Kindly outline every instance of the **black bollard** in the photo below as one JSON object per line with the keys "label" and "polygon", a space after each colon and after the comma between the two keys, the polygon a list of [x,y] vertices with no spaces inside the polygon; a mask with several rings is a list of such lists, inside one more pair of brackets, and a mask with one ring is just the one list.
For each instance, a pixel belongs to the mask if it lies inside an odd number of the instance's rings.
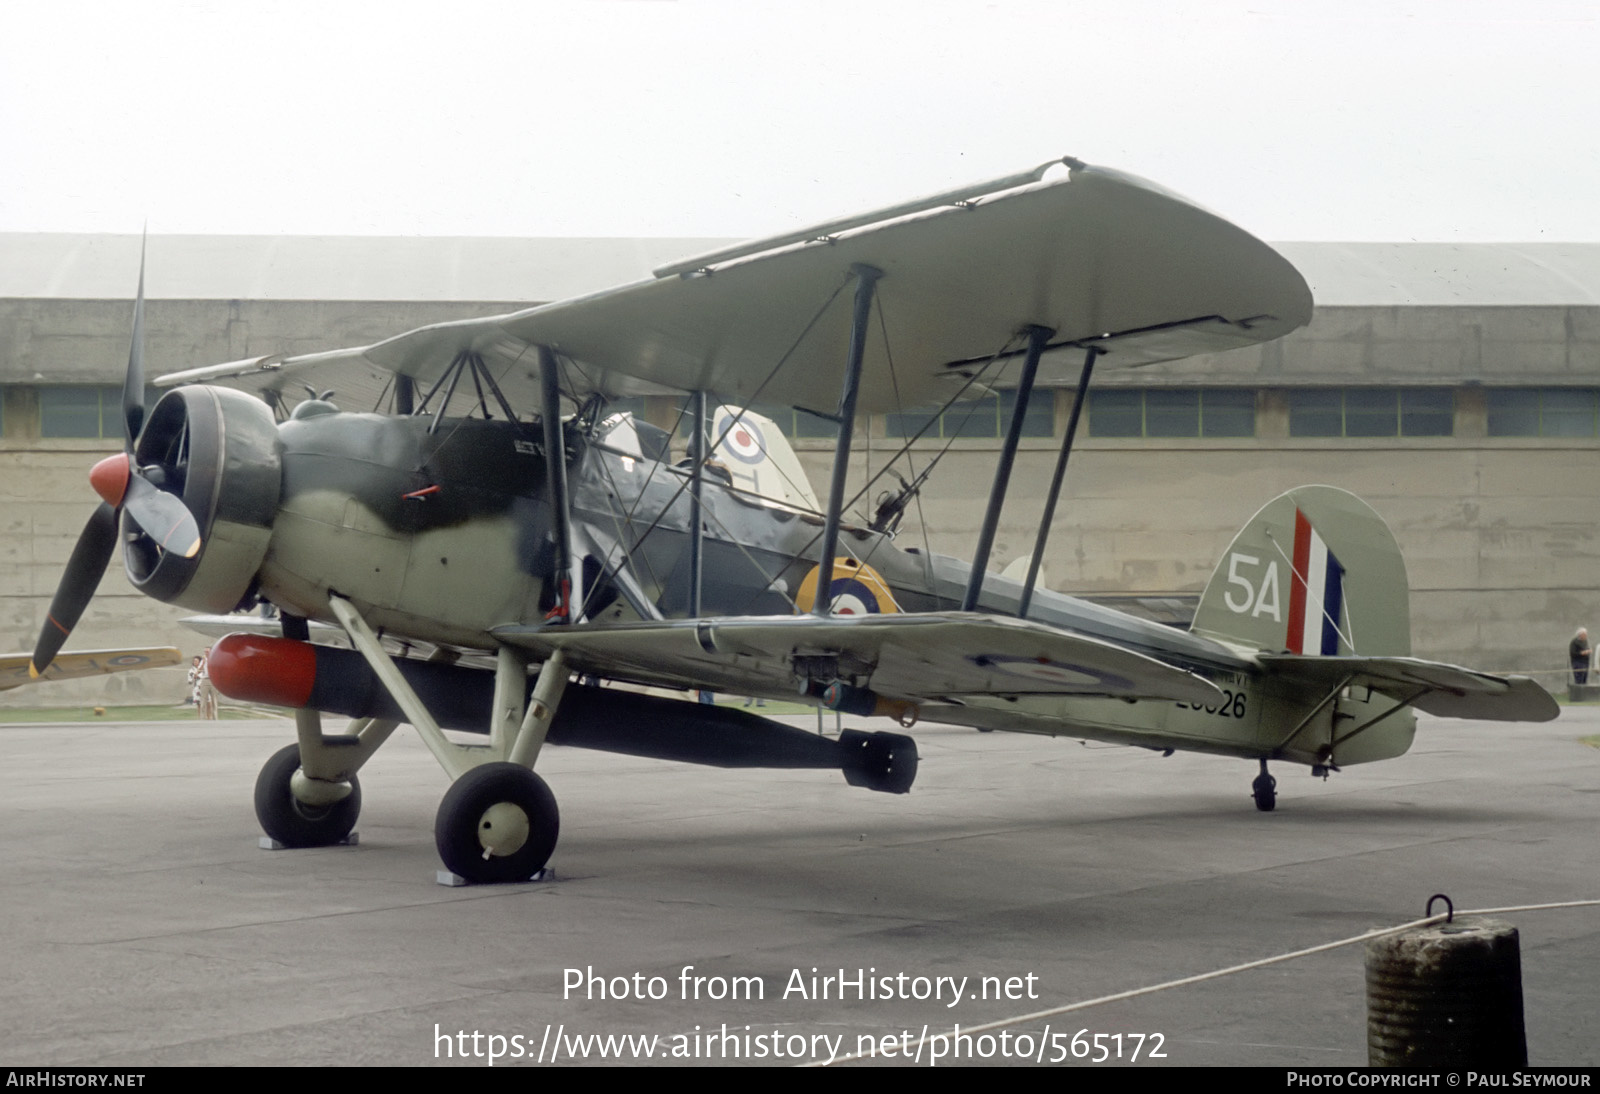
{"label": "black bollard", "polygon": [[1373,1066],[1436,1069],[1463,1068],[1502,1069],[1528,1066],[1521,989],[1519,936],[1515,927],[1499,921],[1449,922],[1377,939],[1367,943],[1366,963],[1369,1065]]}

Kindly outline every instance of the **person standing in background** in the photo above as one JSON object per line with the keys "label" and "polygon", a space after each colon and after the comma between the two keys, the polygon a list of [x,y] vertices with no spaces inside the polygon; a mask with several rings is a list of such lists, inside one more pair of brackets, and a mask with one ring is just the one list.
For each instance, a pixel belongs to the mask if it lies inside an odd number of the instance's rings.
{"label": "person standing in background", "polygon": [[1587,683],[1588,670],[1592,656],[1592,650],[1586,628],[1580,626],[1569,644],[1569,659],[1575,684],[1582,685]]}
{"label": "person standing in background", "polygon": [[196,695],[196,703],[200,717],[206,720],[216,720],[218,716],[217,705],[217,694],[209,676],[209,656],[211,651],[208,647],[200,659],[198,670],[198,685]]}

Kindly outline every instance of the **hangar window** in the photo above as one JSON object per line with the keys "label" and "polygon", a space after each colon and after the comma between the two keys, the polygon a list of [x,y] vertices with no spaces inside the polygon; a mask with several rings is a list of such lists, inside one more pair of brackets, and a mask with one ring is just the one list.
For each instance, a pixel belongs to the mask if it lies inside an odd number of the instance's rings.
{"label": "hangar window", "polygon": [[1489,436],[1595,437],[1600,428],[1600,390],[1589,388],[1491,388],[1486,391]]}
{"label": "hangar window", "polygon": [[[886,436],[894,438],[914,437],[926,426],[931,425],[921,436],[926,439],[945,438],[996,438],[1004,436],[1016,404],[1016,391],[1001,391],[985,397],[953,403],[941,413],[935,410],[919,410],[886,414]],[[1052,390],[1036,387],[1027,407],[1021,433],[1023,437],[1050,437],[1054,435],[1054,400]]]}
{"label": "hangar window", "polygon": [[1453,435],[1454,391],[1442,388],[1350,388],[1346,389],[1292,389],[1289,393],[1290,435],[1294,437],[1358,437],[1449,436]]}
{"label": "hangar window", "polygon": [[1453,389],[1422,388],[1418,389],[1400,389],[1400,433],[1405,436],[1452,436],[1454,432],[1455,395]]}
{"label": "hangar window", "polygon": [[1199,437],[1250,437],[1255,435],[1256,391],[1247,389],[1118,389],[1090,392],[1088,422],[1090,435],[1097,437],[1145,437],[1168,438]]}
{"label": "hangar window", "polygon": [[121,389],[109,386],[45,386],[38,389],[40,420],[40,436],[44,438],[95,438],[120,437],[124,429],[120,419]]}
{"label": "hangar window", "polygon": [[834,421],[802,409],[781,405],[755,404],[751,409],[773,420],[787,438],[836,440],[838,428]]}

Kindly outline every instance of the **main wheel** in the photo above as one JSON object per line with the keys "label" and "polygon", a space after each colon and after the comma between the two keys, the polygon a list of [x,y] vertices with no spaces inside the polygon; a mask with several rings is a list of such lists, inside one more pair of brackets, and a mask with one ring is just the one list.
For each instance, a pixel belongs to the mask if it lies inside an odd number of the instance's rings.
{"label": "main wheel", "polygon": [[1276,796],[1276,778],[1263,771],[1252,783],[1252,793],[1257,809],[1264,812],[1274,811]]}
{"label": "main wheel", "polygon": [[332,845],[346,838],[353,829],[359,816],[361,801],[359,783],[353,775],[350,779],[351,793],[339,802],[321,806],[308,805],[296,799],[290,789],[290,781],[301,766],[299,746],[292,743],[274,754],[262,768],[255,785],[254,802],[258,821],[266,834],[284,846],[295,848]]}
{"label": "main wheel", "polygon": [[446,792],[438,810],[435,829],[436,844],[441,860],[449,870],[472,883],[524,882],[546,865],[559,836],[559,816],[555,798],[545,782],[530,769],[504,761],[477,766],[461,777]]}

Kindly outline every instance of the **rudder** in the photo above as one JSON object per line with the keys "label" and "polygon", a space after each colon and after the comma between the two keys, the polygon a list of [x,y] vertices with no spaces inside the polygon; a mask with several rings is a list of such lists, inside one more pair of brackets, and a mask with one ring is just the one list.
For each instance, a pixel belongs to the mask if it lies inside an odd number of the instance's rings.
{"label": "rudder", "polygon": [[1403,557],[1388,525],[1370,506],[1348,491],[1315,484],[1292,489],[1264,505],[1234,538],[1205,587],[1191,629],[1195,633],[1260,651],[1314,655],[1408,656],[1410,652],[1409,589]]}

